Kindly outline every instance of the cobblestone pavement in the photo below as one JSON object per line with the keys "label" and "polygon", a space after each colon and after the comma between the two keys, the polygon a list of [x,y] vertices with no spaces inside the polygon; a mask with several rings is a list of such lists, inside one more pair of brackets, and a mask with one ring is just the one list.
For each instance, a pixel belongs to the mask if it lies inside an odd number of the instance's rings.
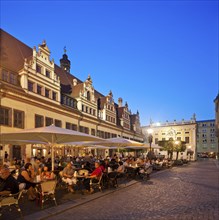
{"label": "cobblestone pavement", "polygon": [[134,219],[171,220],[197,220],[215,220],[219,219],[219,165],[217,160],[203,160],[167,170],[159,172],[151,178],[151,180],[145,183],[139,182],[121,190],[117,190],[107,195],[75,207],[54,216],[47,217],[43,219],[63,220],[72,219],[81,220],[85,219],[98,220],[115,220],[119,219],[124,220]]}

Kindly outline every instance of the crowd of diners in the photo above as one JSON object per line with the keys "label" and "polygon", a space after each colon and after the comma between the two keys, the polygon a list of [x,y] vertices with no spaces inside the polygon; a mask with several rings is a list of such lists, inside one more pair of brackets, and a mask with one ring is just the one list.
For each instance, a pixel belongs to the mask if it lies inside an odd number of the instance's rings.
{"label": "crowd of diners", "polygon": [[78,172],[78,170],[83,169],[88,171],[87,174],[83,180],[84,190],[85,193],[91,193],[94,191],[90,186],[90,178],[93,181],[97,181],[103,173],[103,181],[106,182],[107,174],[111,172],[117,172],[118,178],[124,176],[126,171],[127,167],[131,167],[137,170],[141,167],[147,167],[152,166],[155,168],[159,166],[163,167],[169,163],[169,159],[157,159],[149,160],[149,158],[139,157],[135,157],[130,155],[124,156],[123,154],[119,156],[115,154],[111,157],[102,158],[101,156],[94,156],[87,153],[83,156],[63,157],[55,157],[54,164],[55,162],[55,167],[53,171],[51,170],[52,164],[51,157],[38,157],[28,158],[25,160],[18,160],[15,158],[9,165],[7,160],[3,165],[0,166],[0,195],[12,193],[18,193],[20,184],[22,184],[27,191],[28,199],[32,201],[36,199],[36,177],[38,176],[42,180],[48,180],[58,178],[60,174],[60,171],[62,171],[62,175],[61,177],[63,182],[66,182],[69,192],[74,193],[77,182],[78,180],[76,175],[75,177],[75,171]]}

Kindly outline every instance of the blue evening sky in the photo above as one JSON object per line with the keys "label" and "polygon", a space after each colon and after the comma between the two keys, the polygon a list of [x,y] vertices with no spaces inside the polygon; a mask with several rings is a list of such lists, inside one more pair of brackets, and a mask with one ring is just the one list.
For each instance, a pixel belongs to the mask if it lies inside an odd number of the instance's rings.
{"label": "blue evening sky", "polygon": [[93,81],[94,88],[106,96],[112,90],[115,102],[119,102],[117,98],[122,97],[123,103],[127,102],[130,110],[135,114],[138,110],[140,114],[141,125],[147,125],[151,119],[155,122],[163,122],[183,119],[189,120],[195,112],[198,120],[215,119],[214,101],[219,91],[218,50],[218,0],[195,0],[149,1],[145,0],[139,1],[51,1],[19,1],[1,0],[0,22],[1,28],[29,46],[37,46],[45,39],[51,52],[51,56],[59,66],[59,60],[62,56],[64,45],[67,49],[67,54],[71,62],[71,73],[83,81],[90,75]]}

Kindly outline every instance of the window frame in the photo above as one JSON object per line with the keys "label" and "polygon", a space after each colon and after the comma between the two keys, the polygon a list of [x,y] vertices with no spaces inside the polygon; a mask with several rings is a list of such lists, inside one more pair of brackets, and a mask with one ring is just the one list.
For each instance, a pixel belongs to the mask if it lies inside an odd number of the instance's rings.
{"label": "window frame", "polygon": [[37,114],[35,114],[35,128],[42,127],[44,126],[44,116]]}
{"label": "window frame", "polygon": [[[1,125],[3,126],[7,126],[11,127],[12,125],[12,109],[7,107],[1,106],[0,108],[0,127]],[[9,111],[7,113],[7,118],[6,115],[5,117],[6,113],[5,111]],[[5,112],[1,112],[2,110]],[[7,119],[7,123],[6,121]]]}
{"label": "window frame", "polygon": [[13,111],[13,126],[17,128],[22,128],[23,130],[24,126],[24,111],[19,110],[15,109]]}

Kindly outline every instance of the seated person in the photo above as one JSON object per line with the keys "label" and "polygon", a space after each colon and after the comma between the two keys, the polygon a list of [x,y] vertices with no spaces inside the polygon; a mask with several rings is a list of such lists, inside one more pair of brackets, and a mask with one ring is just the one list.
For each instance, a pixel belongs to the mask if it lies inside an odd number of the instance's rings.
{"label": "seated person", "polygon": [[124,177],[125,171],[125,166],[121,160],[119,163],[119,167],[117,169],[117,178],[121,178]]}
{"label": "seated person", "polygon": [[77,180],[74,176],[75,169],[73,167],[71,163],[72,162],[68,162],[66,166],[63,170],[62,174],[63,176],[62,180],[68,184],[68,190],[73,193],[74,192],[73,185],[74,184],[76,184]]}
{"label": "seated person", "polygon": [[116,160],[118,158],[115,157],[114,159],[113,157],[109,163],[110,168],[111,166],[112,171],[114,171],[118,168],[118,164]]}
{"label": "seated person", "polygon": [[105,170],[105,164],[102,160],[100,163],[100,167],[103,173]]}
{"label": "seated person", "polygon": [[136,160],[137,166],[142,167],[140,166],[144,166],[144,162],[143,159],[139,158]]}
{"label": "seated person", "polygon": [[0,177],[0,191],[3,191],[5,186],[5,180],[1,178],[1,174]]}
{"label": "seated person", "polygon": [[9,168],[5,166],[2,166],[0,169],[0,177],[3,184],[4,182],[4,186],[2,183],[1,192],[0,190],[0,195],[15,194],[19,192],[19,185],[17,181],[12,175],[10,172]]}
{"label": "seated person", "polygon": [[104,159],[104,165],[105,169],[104,172],[108,172],[108,167],[110,167],[109,163],[109,159]]}
{"label": "seated person", "polygon": [[35,158],[34,165],[33,163],[33,167],[35,174],[36,175],[40,175],[42,170],[42,166],[41,162],[39,158]]}
{"label": "seated person", "polygon": [[52,171],[51,172],[47,166],[44,166],[43,169],[42,174],[41,172],[41,176],[40,174],[42,180],[45,179],[43,180],[50,179],[54,179],[55,177],[54,173]]}
{"label": "seated person", "polygon": [[36,193],[34,187],[35,189],[36,183],[34,183],[34,177],[35,179],[34,170],[31,163],[26,163],[24,167],[24,171],[23,169],[20,174],[18,176],[17,181],[20,183],[25,183],[25,189],[29,190],[28,191],[28,199],[31,200],[35,200],[36,198]]}
{"label": "seated person", "polygon": [[47,166],[50,170],[52,167],[52,162],[51,158],[48,158],[46,162],[44,163],[46,167]]}
{"label": "seated person", "polygon": [[100,177],[102,174],[102,170],[100,166],[100,163],[99,162],[95,162],[95,169],[84,181],[84,183],[86,191],[92,193],[94,191],[91,187],[90,189],[90,179],[92,179],[92,182],[98,182]]}
{"label": "seated person", "polygon": [[11,164],[10,160],[9,160],[6,158],[3,163],[3,165],[10,166]]}
{"label": "seated person", "polygon": [[130,159],[128,157],[126,160],[125,158],[124,165],[126,167],[128,167],[130,162]]}
{"label": "seated person", "polygon": [[150,160],[148,159],[146,159],[144,163],[145,168],[147,168],[151,166]]}
{"label": "seated person", "polygon": [[82,168],[87,170],[91,172],[92,171],[91,164],[88,162],[82,162]]}
{"label": "seated person", "polygon": [[124,166],[122,161],[119,162],[119,167],[117,168],[117,172],[120,173],[124,173],[125,171],[125,166]]}

